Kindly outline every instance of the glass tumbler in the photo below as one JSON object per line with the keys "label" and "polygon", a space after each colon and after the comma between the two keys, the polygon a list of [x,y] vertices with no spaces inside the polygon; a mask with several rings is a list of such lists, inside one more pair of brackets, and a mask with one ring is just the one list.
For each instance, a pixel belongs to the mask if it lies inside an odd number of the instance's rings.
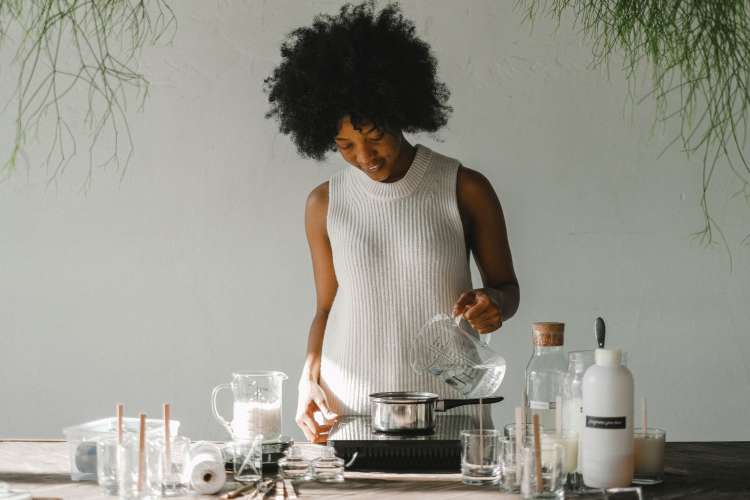
{"label": "glass tumbler", "polygon": [[501,491],[508,493],[520,493],[520,479],[518,461],[518,450],[516,440],[506,437],[500,438],[500,479],[499,483]]}
{"label": "glass tumbler", "polygon": [[464,430],[460,433],[462,445],[461,454],[461,466],[462,480],[464,484],[475,485],[499,484],[501,468],[499,459],[500,435],[498,430],[492,429],[484,429],[482,430]]}
{"label": "glass tumbler", "polygon": [[234,479],[239,482],[253,482],[262,478],[262,452],[263,434],[256,434],[250,439],[231,441],[230,446],[232,453]]}
{"label": "glass tumbler", "polygon": [[665,442],[666,433],[663,429],[649,428],[645,430],[637,427],[634,431],[634,460],[635,464],[633,484],[649,485],[663,483]]}
{"label": "glass tumbler", "polygon": [[[145,439],[143,454],[139,454],[139,436],[135,434],[126,434],[117,446],[117,493],[120,498],[143,498],[157,496],[161,494],[158,484],[159,478],[158,472],[154,470],[153,462],[149,463],[149,449],[154,446],[152,440]],[[149,469],[152,470],[149,476]]]}
{"label": "glass tumbler", "polygon": [[148,482],[150,490],[158,491],[163,496],[173,496],[186,495],[188,488],[187,466],[190,459],[190,439],[183,436],[173,436],[169,441],[169,446],[165,446],[165,440],[161,438],[155,439],[149,443],[148,466]]}
{"label": "glass tumbler", "polygon": [[542,441],[541,446],[541,468],[537,471],[536,462],[536,452],[533,446],[524,447],[521,452],[521,492],[524,499],[564,499],[563,446],[551,441]]}
{"label": "glass tumbler", "polygon": [[96,445],[97,449],[97,482],[109,495],[116,495],[118,491],[117,464],[118,446],[118,441],[116,437],[105,437],[98,440]]}

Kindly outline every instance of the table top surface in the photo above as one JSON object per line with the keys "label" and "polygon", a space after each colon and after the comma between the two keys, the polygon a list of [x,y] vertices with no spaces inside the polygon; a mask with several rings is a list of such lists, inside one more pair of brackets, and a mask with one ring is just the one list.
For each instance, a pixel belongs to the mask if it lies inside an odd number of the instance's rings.
{"label": "table top surface", "polygon": [[[665,480],[663,484],[643,487],[644,499],[673,499],[677,498],[722,500],[750,498],[750,442],[667,443],[665,463]],[[408,474],[347,472],[345,482],[338,484],[323,484],[315,482],[307,482],[296,485],[299,498],[317,497],[365,500],[394,497],[405,498],[456,499],[485,498],[503,499],[521,498],[517,495],[503,494],[495,487],[479,487],[462,485],[459,474]],[[0,481],[9,483],[13,489],[30,491],[35,498],[48,498],[53,497],[78,500],[101,498],[109,498],[95,482],[76,482],[71,480],[66,443],[45,441],[0,441]],[[219,497],[191,495],[181,498],[198,499],[215,499]],[[604,498],[600,493],[585,498]],[[634,498],[630,497],[610,496],[610,498]],[[272,493],[266,498],[275,498]]]}

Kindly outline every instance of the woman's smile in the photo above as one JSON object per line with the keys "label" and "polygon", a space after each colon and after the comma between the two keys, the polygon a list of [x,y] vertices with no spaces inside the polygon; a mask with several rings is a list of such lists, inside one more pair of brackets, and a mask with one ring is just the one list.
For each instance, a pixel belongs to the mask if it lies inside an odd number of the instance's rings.
{"label": "woman's smile", "polygon": [[363,170],[366,170],[367,172],[374,173],[382,169],[384,161],[382,160],[379,160],[372,162],[364,166]]}

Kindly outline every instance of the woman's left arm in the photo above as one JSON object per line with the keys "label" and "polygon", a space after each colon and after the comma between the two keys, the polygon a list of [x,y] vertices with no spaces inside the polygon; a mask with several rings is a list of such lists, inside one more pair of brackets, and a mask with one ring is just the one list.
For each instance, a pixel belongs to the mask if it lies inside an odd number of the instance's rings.
{"label": "woman's left arm", "polygon": [[478,333],[489,333],[498,329],[502,323],[514,315],[518,308],[520,297],[519,285],[514,270],[503,212],[498,198],[489,181],[479,172],[461,166],[458,171],[457,182],[457,200],[467,241],[481,275],[483,288],[472,290],[461,295],[454,306],[453,316],[461,314]]}

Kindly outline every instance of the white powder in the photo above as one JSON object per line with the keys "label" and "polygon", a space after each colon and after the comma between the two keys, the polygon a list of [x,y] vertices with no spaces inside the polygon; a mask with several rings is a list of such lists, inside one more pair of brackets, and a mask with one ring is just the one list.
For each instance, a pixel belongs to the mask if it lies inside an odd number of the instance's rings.
{"label": "white powder", "polygon": [[277,439],[281,433],[281,400],[270,403],[266,402],[247,402],[235,401],[233,408],[233,418],[231,426],[237,439],[249,439],[254,435],[259,433],[263,435],[265,441]]}

